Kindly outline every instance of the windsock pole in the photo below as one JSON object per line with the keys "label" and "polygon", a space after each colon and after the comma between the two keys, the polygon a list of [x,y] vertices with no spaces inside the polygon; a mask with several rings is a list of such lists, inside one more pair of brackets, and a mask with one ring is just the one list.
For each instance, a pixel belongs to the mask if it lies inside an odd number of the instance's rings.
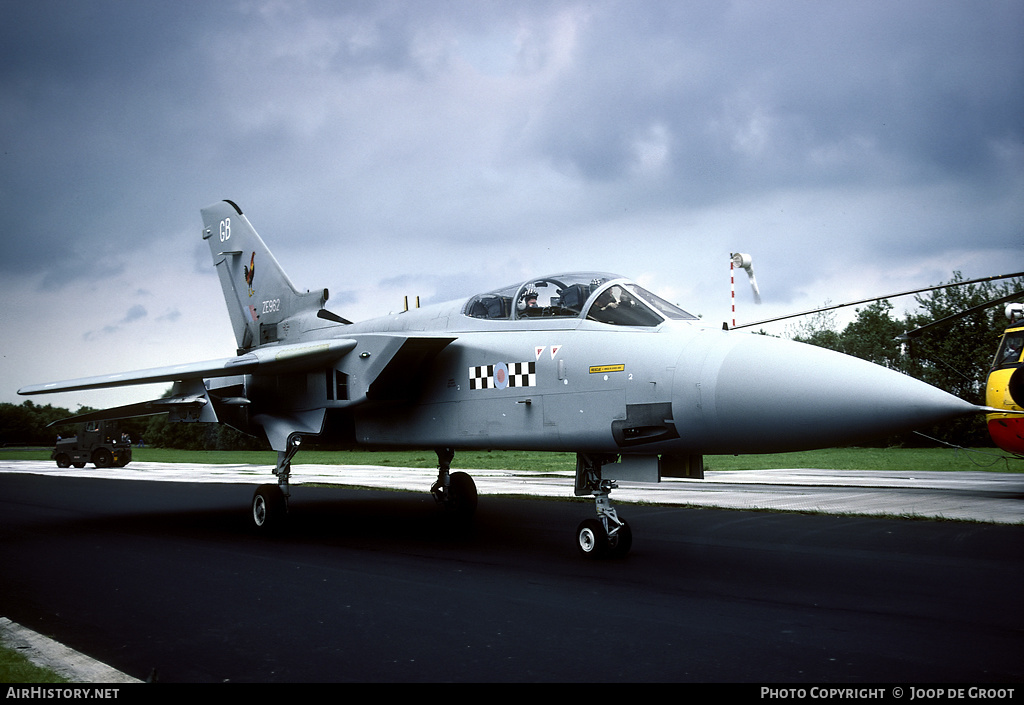
{"label": "windsock pole", "polygon": [[734,255],[730,253],[730,279],[731,297],[732,319],[732,326],[734,329],[736,325],[735,308],[735,295],[734,272],[735,266]]}

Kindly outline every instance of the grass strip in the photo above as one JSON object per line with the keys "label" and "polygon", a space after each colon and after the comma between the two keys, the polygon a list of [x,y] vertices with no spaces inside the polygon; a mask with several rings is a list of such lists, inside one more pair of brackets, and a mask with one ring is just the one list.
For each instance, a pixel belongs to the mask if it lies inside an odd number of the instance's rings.
{"label": "grass strip", "polygon": [[[943,448],[861,448],[857,447],[774,454],[730,456],[704,456],[705,470],[720,471],[802,468],[833,470],[872,470],[898,472],[955,471],[1024,472],[1024,458],[1009,456],[994,448],[961,449]],[[575,467],[575,454],[566,452],[502,451],[457,451],[453,469],[472,468],[529,472],[573,471]],[[363,465],[427,468],[437,467],[436,455],[430,450],[378,450],[328,451],[312,448],[300,452],[294,459],[295,464]],[[272,451],[202,451],[155,448],[140,448],[133,451],[133,460],[151,462],[218,464],[276,465],[276,454]],[[0,459],[49,460],[49,449],[0,449]]]}

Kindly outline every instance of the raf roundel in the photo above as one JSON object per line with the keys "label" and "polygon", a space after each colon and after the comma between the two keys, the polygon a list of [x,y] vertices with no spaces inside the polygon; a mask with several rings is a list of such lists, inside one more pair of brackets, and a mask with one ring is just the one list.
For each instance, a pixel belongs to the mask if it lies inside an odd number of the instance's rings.
{"label": "raf roundel", "polygon": [[504,389],[508,386],[509,380],[509,371],[507,365],[504,363],[499,362],[494,365],[494,374],[493,372],[494,386],[497,389]]}

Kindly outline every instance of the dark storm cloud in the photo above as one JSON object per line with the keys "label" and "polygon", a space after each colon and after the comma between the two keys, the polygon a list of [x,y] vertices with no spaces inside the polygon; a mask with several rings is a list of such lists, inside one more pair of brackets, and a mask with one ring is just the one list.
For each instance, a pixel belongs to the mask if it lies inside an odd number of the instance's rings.
{"label": "dark storm cloud", "polygon": [[[119,254],[126,246],[123,236],[132,237],[131,248],[139,247],[139,229],[147,220],[146,205],[167,196],[155,187],[154,175],[181,171],[167,150],[181,112],[194,101],[182,61],[194,42],[189,30],[189,4],[114,2],[44,2],[7,2],[0,5],[0,100],[2,200],[0,223],[6,250],[2,268],[10,272],[40,267],[61,273],[55,284],[120,269]],[[136,223],[125,223],[124,208],[133,203],[137,211]]]}
{"label": "dark storm cloud", "polygon": [[570,72],[545,106],[547,119],[537,134],[538,148],[560,165],[592,180],[627,179],[635,162],[635,144],[654,123],[664,125],[670,133],[672,175],[665,189],[675,197],[717,198],[748,190],[807,184],[976,178],[1004,171],[997,145],[1021,146],[1024,91],[1007,89],[1024,79],[1024,11],[1019,4],[883,3],[807,3],[632,3],[611,5],[581,38],[577,71]]}
{"label": "dark storm cloud", "polygon": [[87,331],[83,336],[83,340],[87,341],[95,339],[100,336],[113,335],[122,331],[126,325],[127,326],[146,318],[149,314],[144,306],[137,304],[130,307],[120,320],[115,323],[104,325],[97,331]]}
{"label": "dark storm cloud", "polygon": [[[5,249],[0,272],[48,271],[48,287],[124,271],[129,257],[194,226],[195,209],[222,196],[273,207],[257,225],[287,244],[300,233],[305,246],[325,247],[343,235],[408,239],[412,252],[483,233],[512,238],[524,227],[548,230],[594,223],[624,212],[655,213],[747,201],[790,189],[879,189],[959,182],[966,206],[1019,194],[1024,133],[1023,7],[1018,2],[647,2],[427,2],[265,3],[5,2],[0,5],[0,227]],[[548,169],[561,176],[560,188],[544,189],[532,183]],[[1004,240],[1019,232],[1006,223],[987,237]]]}

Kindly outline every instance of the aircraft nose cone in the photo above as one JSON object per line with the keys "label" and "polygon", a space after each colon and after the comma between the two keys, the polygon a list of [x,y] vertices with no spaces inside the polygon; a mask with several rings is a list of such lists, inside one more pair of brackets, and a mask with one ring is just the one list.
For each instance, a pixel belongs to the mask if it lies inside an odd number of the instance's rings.
{"label": "aircraft nose cone", "polygon": [[[810,345],[756,335],[727,333],[683,353],[677,367],[674,414],[681,438],[698,440],[703,453],[761,453],[811,449],[860,442],[917,428],[978,411],[978,407],[916,379],[868,362]],[[703,357],[699,366],[687,357]]]}

